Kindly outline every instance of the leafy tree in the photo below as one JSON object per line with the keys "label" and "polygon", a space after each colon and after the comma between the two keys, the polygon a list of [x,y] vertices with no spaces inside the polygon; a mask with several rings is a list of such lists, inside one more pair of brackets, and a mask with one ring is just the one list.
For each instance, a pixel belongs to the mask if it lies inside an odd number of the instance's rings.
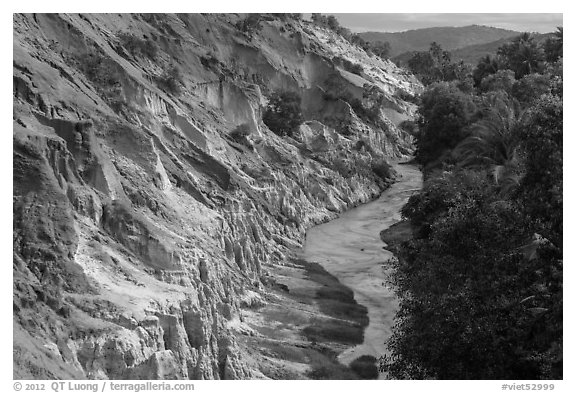
{"label": "leafy tree", "polygon": [[419,131],[416,137],[416,159],[423,164],[430,164],[452,149],[467,136],[466,127],[473,123],[476,107],[472,97],[462,92],[453,84],[444,82],[430,85],[422,95],[421,100],[422,104],[419,108]]}
{"label": "leafy tree", "polygon": [[435,66],[435,61],[433,57],[430,52],[416,52],[408,61],[408,66],[411,71],[415,74],[420,76],[423,83],[427,84],[431,83],[435,78],[429,75]]}
{"label": "leafy tree", "polygon": [[504,45],[498,49],[498,54],[500,55],[504,62],[505,67],[511,69],[515,74],[518,79],[533,72],[537,72],[543,68],[544,52],[535,40],[533,35],[529,33],[523,33],[514,39],[509,43]]}
{"label": "leafy tree", "polygon": [[271,96],[268,104],[263,116],[263,121],[272,131],[281,136],[292,136],[303,121],[303,118],[301,110],[301,97],[296,93],[288,91],[281,91],[279,92],[274,92]]}

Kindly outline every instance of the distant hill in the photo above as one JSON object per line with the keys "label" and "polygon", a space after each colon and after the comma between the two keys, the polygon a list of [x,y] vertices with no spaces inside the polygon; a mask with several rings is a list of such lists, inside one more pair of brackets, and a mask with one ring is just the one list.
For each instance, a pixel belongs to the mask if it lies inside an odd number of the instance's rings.
{"label": "distant hill", "polygon": [[474,45],[487,44],[502,39],[517,36],[519,32],[492,27],[475,25],[461,27],[437,27],[412,30],[401,32],[390,33],[382,32],[370,32],[360,33],[360,36],[364,39],[371,42],[376,41],[386,41],[390,43],[391,49],[391,57],[395,57],[406,52],[410,52],[427,50],[432,42],[437,42],[446,50],[454,50]]}
{"label": "distant hill", "polygon": [[[455,60],[462,60],[467,63],[474,65],[476,65],[481,58],[487,55],[494,56],[497,52],[499,47],[509,42],[511,42],[514,37],[509,37],[483,44],[473,45],[451,51],[452,59]],[[540,34],[534,33],[535,39],[538,43],[553,35],[553,33]]]}

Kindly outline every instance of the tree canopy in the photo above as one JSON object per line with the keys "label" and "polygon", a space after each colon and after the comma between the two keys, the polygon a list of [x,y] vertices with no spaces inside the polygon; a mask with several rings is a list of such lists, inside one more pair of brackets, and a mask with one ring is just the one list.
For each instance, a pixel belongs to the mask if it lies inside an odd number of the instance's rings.
{"label": "tree canopy", "polygon": [[[402,210],[403,217],[411,221],[414,237],[398,246],[390,281],[399,297],[399,307],[392,337],[387,344],[391,354],[381,359],[381,367],[393,378],[426,379],[562,379],[563,229],[563,103],[561,42],[563,33],[560,28],[555,37],[539,46],[530,34],[524,34],[502,47],[497,58],[483,58],[474,72],[475,89],[467,91],[458,86],[459,81],[430,83],[420,97],[416,159],[424,165],[425,183],[421,192],[414,194]],[[438,45],[416,58],[424,73],[427,66],[437,67],[443,54]]]}

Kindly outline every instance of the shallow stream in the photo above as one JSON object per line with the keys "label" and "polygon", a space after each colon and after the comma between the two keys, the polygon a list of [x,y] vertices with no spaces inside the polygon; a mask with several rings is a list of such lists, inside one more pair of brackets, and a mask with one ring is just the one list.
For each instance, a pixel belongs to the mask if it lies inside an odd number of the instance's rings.
{"label": "shallow stream", "polygon": [[397,302],[393,292],[386,284],[386,261],[393,254],[383,248],[384,244],[379,235],[382,230],[386,229],[400,220],[400,211],[412,194],[420,189],[422,184],[422,174],[415,166],[400,164],[395,166],[401,177],[376,200],[349,210],[336,219],[310,229],[307,233],[304,249],[304,256],[307,261],[319,263],[331,274],[338,278],[340,282],[353,290],[356,301],[368,309],[369,324],[365,330],[363,343],[343,352],[338,359],[343,363],[348,363],[362,355],[372,355],[378,358],[387,352],[385,343],[390,336],[397,307]]}

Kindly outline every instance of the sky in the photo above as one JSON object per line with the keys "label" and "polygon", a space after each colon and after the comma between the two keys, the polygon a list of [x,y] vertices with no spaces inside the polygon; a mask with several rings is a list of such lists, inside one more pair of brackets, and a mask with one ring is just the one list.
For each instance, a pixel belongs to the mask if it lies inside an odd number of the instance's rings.
{"label": "sky", "polygon": [[380,31],[395,32],[429,27],[446,26],[465,26],[474,24],[498,27],[521,32],[527,31],[543,33],[555,31],[557,26],[563,26],[563,14],[539,13],[436,13],[360,13],[340,13],[335,15],[341,24],[355,32],[372,31]]}

